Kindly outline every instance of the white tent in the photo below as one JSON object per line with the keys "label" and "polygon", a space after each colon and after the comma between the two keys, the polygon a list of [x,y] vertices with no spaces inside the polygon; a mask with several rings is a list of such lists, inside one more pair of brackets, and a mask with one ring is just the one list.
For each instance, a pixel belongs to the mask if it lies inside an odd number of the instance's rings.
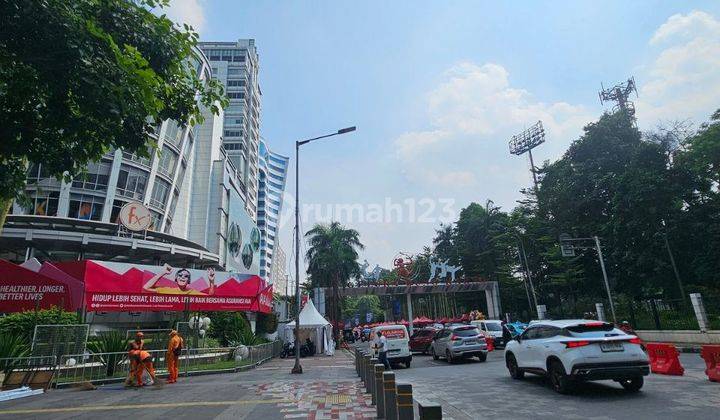
{"label": "white tent", "polygon": [[[334,354],[334,342],[332,339],[332,329],[331,325],[317,310],[312,300],[308,300],[299,315],[300,339],[300,343],[304,342],[304,337],[308,337],[314,343],[318,353],[323,352],[328,355]],[[292,320],[285,326],[284,341],[292,341],[294,336],[295,320]]]}

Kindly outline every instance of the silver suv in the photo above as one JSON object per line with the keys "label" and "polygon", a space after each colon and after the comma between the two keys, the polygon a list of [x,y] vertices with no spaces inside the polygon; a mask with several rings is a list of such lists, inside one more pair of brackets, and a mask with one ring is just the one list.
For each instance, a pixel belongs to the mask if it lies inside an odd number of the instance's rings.
{"label": "silver suv", "polygon": [[487,359],[487,345],[483,336],[475,325],[463,325],[461,326],[451,326],[443,329],[436,333],[430,346],[430,353],[436,361],[441,357],[445,357],[448,362],[452,364],[455,360],[477,356],[482,363]]}

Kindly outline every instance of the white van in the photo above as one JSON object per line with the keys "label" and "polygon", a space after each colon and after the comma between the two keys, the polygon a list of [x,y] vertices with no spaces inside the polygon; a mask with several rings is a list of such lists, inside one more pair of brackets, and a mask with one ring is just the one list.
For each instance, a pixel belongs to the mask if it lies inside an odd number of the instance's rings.
{"label": "white van", "polygon": [[502,321],[498,320],[474,320],[469,323],[476,326],[487,336],[491,336],[494,341],[494,346],[499,347],[504,347],[503,334]]}
{"label": "white van", "polygon": [[[412,354],[409,348],[409,336],[405,325],[383,325],[372,328],[370,335],[371,349],[377,339],[377,332],[382,330],[382,335],[386,337],[388,350],[387,354],[388,362],[391,364],[403,363],[409,369],[412,359]],[[377,350],[374,349],[376,357],[377,357]]]}

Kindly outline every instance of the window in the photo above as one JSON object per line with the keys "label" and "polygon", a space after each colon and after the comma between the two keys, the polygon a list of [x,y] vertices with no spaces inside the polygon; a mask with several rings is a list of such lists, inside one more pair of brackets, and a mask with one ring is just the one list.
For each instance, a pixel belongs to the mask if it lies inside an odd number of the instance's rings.
{"label": "window", "polygon": [[223,146],[225,149],[226,150],[242,150],[242,144],[240,143],[224,143]]}
{"label": "window", "polygon": [[175,121],[169,120],[167,124],[164,136],[165,141],[170,143],[179,148],[182,141],[182,137],[183,131]]}
{"label": "window", "polygon": [[239,75],[243,74],[243,70],[239,68],[228,68],[228,70],[227,74],[230,75]]}
{"label": "window", "polygon": [[243,87],[246,85],[246,81],[244,80],[228,80],[227,85],[229,87]]}
{"label": "window", "polygon": [[168,196],[170,191],[170,184],[160,179],[156,179],[151,198],[150,204],[158,208],[162,208],[166,205]]}
{"label": "window", "polygon": [[59,199],[59,191],[35,191],[33,192],[29,192],[30,197],[29,198],[30,202],[29,205],[26,209],[27,214],[46,216],[57,216],[57,212]]}
{"label": "window", "polygon": [[117,186],[117,194],[121,196],[141,201],[143,200],[148,178],[148,173],[143,170],[123,165],[119,172]]}
{"label": "window", "polygon": [[42,165],[33,163],[28,170],[27,175],[27,184],[29,185],[42,184],[46,186],[60,186],[60,182],[50,176],[49,172],[44,169]]}
{"label": "window", "polygon": [[176,153],[169,148],[164,146],[161,153],[159,157],[158,171],[163,174],[169,177],[173,176],[178,157]]}
{"label": "window", "polygon": [[86,220],[101,220],[102,218],[103,207],[105,199],[101,197],[97,197],[92,195],[76,194],[71,194],[70,198],[69,211],[68,217]]}
{"label": "window", "polygon": [[152,222],[149,228],[151,230],[158,230],[160,226],[162,218],[162,216],[160,213],[150,210]]}
{"label": "window", "polygon": [[101,162],[99,163],[90,163],[87,168],[87,173],[80,175],[77,179],[73,180],[72,187],[97,191],[106,191],[108,183],[111,167],[110,163]]}
{"label": "window", "polygon": [[245,62],[245,56],[243,55],[236,55],[233,60],[235,62]]}
{"label": "window", "polygon": [[526,329],[521,336],[522,341],[523,340],[530,340],[539,338],[538,336],[540,331],[540,327],[532,327],[532,326],[527,329]]}
{"label": "window", "polygon": [[245,97],[245,93],[243,92],[228,92],[227,94],[228,98],[233,99],[244,99]]}
{"label": "window", "polygon": [[453,334],[460,337],[469,337],[476,336],[480,334],[479,330],[475,327],[461,327],[454,330]]}
{"label": "window", "polygon": [[240,137],[243,135],[243,131],[241,130],[224,130],[224,137]]}
{"label": "window", "polygon": [[541,327],[540,327],[536,338],[540,339],[544,339],[554,337],[560,332],[560,328],[551,326],[543,326]]}
{"label": "window", "polygon": [[126,203],[126,202],[119,200],[114,200],[111,212],[110,221],[112,223],[117,223],[117,218],[121,209]]}
{"label": "window", "polygon": [[283,176],[275,174],[271,172],[269,172],[270,177],[271,177],[277,180],[282,182],[284,180]]}

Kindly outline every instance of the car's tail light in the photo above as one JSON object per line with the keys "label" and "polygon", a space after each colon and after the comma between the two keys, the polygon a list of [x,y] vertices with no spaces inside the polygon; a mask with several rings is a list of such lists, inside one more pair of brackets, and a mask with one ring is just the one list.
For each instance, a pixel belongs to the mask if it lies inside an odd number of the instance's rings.
{"label": "car's tail light", "polygon": [[568,341],[570,342],[565,342],[566,348],[574,348],[583,347],[589,345],[590,345],[591,341]]}
{"label": "car's tail light", "polygon": [[450,339],[453,341],[457,341],[462,340],[462,338],[458,336],[453,334],[454,335],[451,335]]}
{"label": "car's tail light", "polygon": [[633,338],[627,341],[632,344],[637,344],[641,345],[642,344],[642,340],[640,338],[636,337]]}

